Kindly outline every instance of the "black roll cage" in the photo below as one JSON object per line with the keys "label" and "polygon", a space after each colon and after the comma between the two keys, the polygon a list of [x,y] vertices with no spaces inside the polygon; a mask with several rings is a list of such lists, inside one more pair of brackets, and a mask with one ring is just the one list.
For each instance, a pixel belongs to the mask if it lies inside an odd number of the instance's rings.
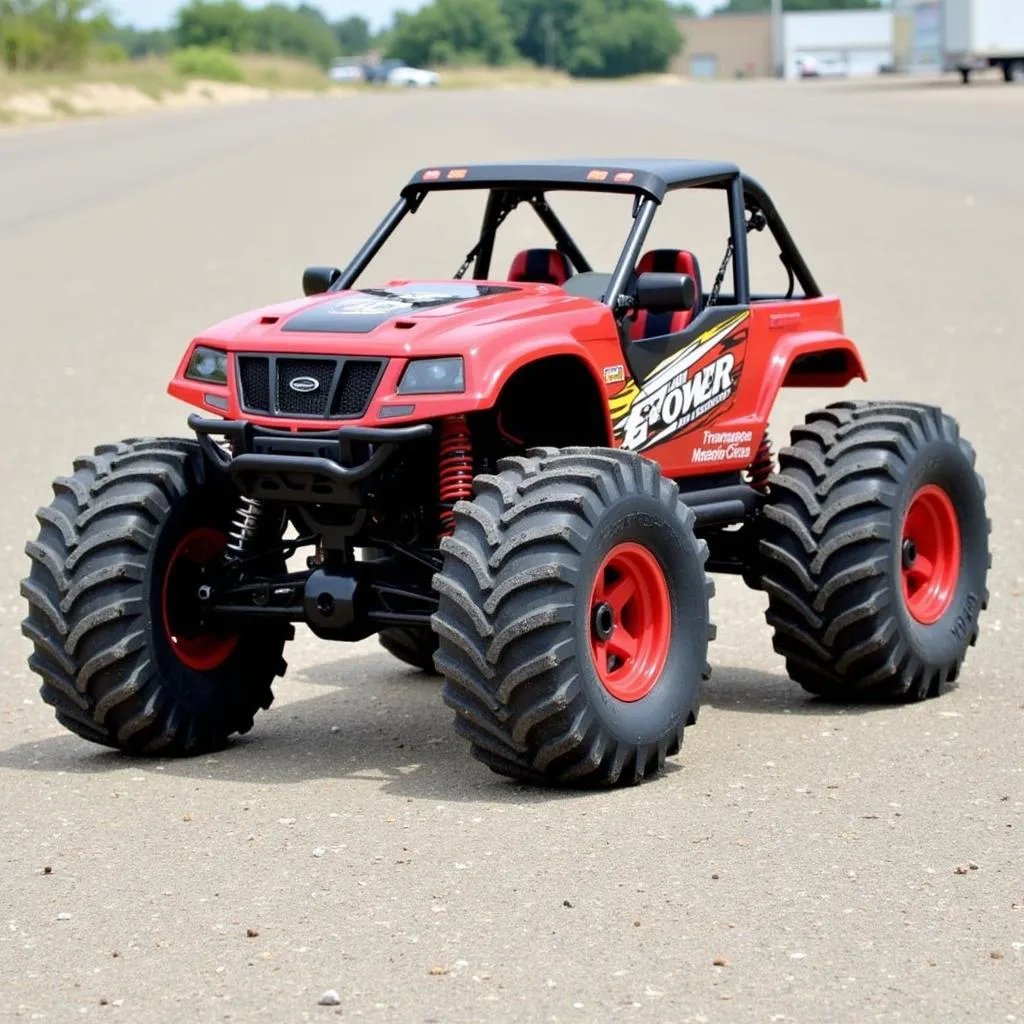
{"label": "black roll cage", "polygon": [[[548,191],[605,191],[611,193],[633,192],[634,198],[632,225],[600,301],[617,312],[630,304],[623,301],[646,238],[662,200],[646,188],[600,188],[591,183],[559,182],[517,183],[462,186],[490,192],[478,238],[458,276],[472,263],[474,280],[488,280],[494,243],[500,224],[510,212],[524,202],[532,208],[551,235],[558,250],[567,256],[579,273],[591,272],[592,267],[549,203]],[[790,277],[789,293],[781,298],[792,298],[794,278],[807,298],[821,297],[821,291],[771,198],[758,182],[742,172],[699,177],[690,182],[672,183],[665,193],[691,188],[716,189],[727,191],[732,252],[733,293],[729,304],[746,305],[751,302],[747,240],[749,225],[746,214],[761,215],[779,250],[779,257]],[[443,190],[441,185],[418,184],[405,187],[400,197],[329,289],[334,292],[350,289],[406,216],[417,211],[429,192]]]}

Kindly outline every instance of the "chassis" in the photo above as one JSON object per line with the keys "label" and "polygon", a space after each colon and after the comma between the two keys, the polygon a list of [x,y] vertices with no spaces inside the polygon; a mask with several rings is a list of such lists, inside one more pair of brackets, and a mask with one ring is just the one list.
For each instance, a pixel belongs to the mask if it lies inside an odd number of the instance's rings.
{"label": "chassis", "polygon": [[[296,623],[331,641],[359,641],[374,634],[400,660],[444,677],[443,696],[474,755],[498,773],[537,783],[608,785],[637,782],[678,751],[709,676],[711,573],[735,573],[766,594],[774,644],[792,678],[811,693],[838,700],[910,700],[931,697],[953,685],[987,602],[988,520],[973,451],[949,414],[919,402],[839,401],[809,414],[776,458],[766,428],[780,387],[842,387],[866,374],[835,297],[824,296],[765,189],[733,164],[679,159],[433,167],[418,171],[347,268],[308,267],[301,299],[235,316],[192,339],[168,390],[203,411],[188,417],[192,438],[135,438],[97,448],[54,482],[22,586],[32,666],[60,722],[85,739],[136,753],[193,754],[220,747],[268,706]],[[401,222],[437,192],[468,189],[487,192],[484,223],[464,263],[450,279],[355,286]],[[690,188],[721,193],[728,226],[727,252],[709,289],[687,250],[643,251],[661,205]],[[569,190],[631,195],[633,219],[613,267],[596,271],[555,211],[552,195]],[[533,211],[552,240],[503,277],[491,264],[501,224],[519,206]],[[752,294],[746,236],[767,229],[789,280],[785,294]]]}

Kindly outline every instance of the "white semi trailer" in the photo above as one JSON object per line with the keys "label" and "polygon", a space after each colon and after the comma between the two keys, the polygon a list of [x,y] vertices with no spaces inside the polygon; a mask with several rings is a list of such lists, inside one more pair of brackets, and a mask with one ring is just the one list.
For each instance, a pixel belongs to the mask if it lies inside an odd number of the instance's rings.
{"label": "white semi trailer", "polygon": [[1024,82],[1024,0],[942,0],[943,68],[947,71],[958,71],[964,83],[968,84],[972,71],[999,67],[1006,82]]}

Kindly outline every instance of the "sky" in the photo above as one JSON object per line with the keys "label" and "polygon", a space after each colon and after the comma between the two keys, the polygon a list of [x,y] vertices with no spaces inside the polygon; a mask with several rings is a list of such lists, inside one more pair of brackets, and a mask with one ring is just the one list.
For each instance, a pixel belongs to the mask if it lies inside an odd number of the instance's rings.
{"label": "sky", "polygon": [[[397,10],[412,11],[423,5],[424,0],[361,0],[311,0],[324,11],[329,20],[334,21],[353,15],[360,15],[368,19],[375,29],[388,25]],[[138,28],[161,28],[170,25],[176,12],[187,0],[108,0],[107,5],[118,22],[131,24]],[[717,0],[692,0],[702,13],[713,7]],[[284,0],[290,6],[295,6],[298,0]],[[256,0],[254,6],[262,6],[263,0]]]}

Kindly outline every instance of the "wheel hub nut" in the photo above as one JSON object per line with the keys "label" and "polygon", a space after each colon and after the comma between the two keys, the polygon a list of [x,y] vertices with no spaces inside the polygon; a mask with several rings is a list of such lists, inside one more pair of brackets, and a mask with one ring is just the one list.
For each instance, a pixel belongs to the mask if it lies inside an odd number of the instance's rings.
{"label": "wheel hub nut", "polygon": [[593,631],[599,640],[604,641],[610,637],[614,629],[615,623],[614,611],[608,603],[602,602],[593,609]]}
{"label": "wheel hub nut", "polygon": [[903,541],[902,550],[902,563],[904,568],[910,568],[916,560],[917,555],[916,546],[913,540],[909,538]]}

